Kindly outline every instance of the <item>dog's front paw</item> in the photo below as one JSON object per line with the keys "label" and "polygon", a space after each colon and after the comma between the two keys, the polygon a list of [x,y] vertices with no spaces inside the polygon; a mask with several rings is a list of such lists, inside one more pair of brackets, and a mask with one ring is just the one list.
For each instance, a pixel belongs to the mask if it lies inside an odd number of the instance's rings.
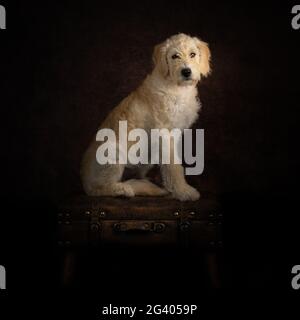
{"label": "dog's front paw", "polygon": [[172,193],[174,198],[175,198],[181,201],[195,201],[199,199],[200,198],[200,194],[196,189],[191,186],[187,184],[188,185],[186,185]]}

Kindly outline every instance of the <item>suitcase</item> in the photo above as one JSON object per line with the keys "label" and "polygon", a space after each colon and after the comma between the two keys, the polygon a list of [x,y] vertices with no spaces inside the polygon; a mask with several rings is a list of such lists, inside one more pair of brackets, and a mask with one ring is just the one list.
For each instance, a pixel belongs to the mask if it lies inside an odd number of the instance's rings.
{"label": "suitcase", "polygon": [[64,255],[63,264],[63,283],[68,284],[72,276],[73,260],[74,252],[95,248],[97,250],[108,248],[150,248],[162,250],[164,248],[173,248],[178,249],[182,248],[209,254],[210,272],[216,287],[217,283],[215,253],[220,251],[222,247],[222,209],[216,198],[212,194],[204,193],[199,201],[193,202],[182,202],[166,197],[144,197],[124,198],[80,196],[69,199],[59,206],[58,217],[57,242]]}
{"label": "suitcase", "polygon": [[95,197],[81,196],[71,199],[60,206],[58,216],[58,245],[66,247],[99,246],[166,246],[197,247],[203,249],[217,248],[222,246],[221,228],[222,212],[217,200],[210,195],[206,195],[196,202],[181,202],[166,197],[162,198],[137,197],[129,199],[106,197]]}

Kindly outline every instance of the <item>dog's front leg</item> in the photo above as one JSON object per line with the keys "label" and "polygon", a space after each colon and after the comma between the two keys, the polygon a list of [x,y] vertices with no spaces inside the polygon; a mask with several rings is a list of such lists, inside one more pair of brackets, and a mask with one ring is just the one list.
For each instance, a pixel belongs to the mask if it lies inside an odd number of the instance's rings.
{"label": "dog's front leg", "polygon": [[174,198],[178,199],[181,201],[197,201],[200,197],[200,193],[186,182],[184,174],[184,168],[179,164],[161,164],[161,171],[164,187],[172,194]]}

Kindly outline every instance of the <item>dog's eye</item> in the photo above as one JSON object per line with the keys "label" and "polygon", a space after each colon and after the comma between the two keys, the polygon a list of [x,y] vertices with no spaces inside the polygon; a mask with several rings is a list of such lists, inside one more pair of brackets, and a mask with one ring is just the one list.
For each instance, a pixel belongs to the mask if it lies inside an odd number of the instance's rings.
{"label": "dog's eye", "polygon": [[190,57],[193,58],[197,55],[193,52],[191,54],[190,52]]}
{"label": "dog's eye", "polygon": [[173,54],[175,55],[172,55],[172,59],[179,59],[181,57],[177,54]]}

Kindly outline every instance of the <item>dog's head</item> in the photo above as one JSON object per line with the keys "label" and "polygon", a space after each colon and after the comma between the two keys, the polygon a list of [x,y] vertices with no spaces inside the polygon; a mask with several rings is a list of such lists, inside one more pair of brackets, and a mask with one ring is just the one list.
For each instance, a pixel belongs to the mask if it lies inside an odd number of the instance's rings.
{"label": "dog's head", "polygon": [[179,34],[171,37],[164,42],[154,47],[153,60],[155,65],[155,69],[166,79],[180,86],[189,85],[195,85],[201,78],[201,76],[207,76],[210,72],[210,58],[211,56],[208,44],[195,37],[191,37],[185,34]]}

